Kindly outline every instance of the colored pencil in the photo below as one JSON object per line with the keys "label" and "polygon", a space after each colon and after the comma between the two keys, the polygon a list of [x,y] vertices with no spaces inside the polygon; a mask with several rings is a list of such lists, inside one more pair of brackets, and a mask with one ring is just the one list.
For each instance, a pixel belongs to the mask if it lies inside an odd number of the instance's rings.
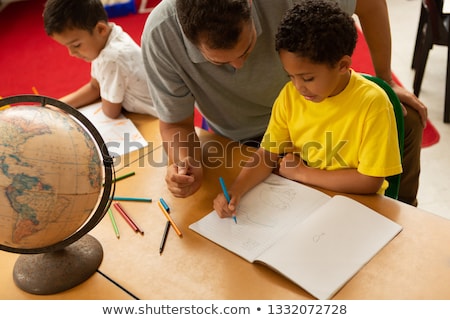
{"label": "colored pencil", "polygon": [[[171,225],[170,221],[167,221],[165,227],[161,241],[159,251],[160,255],[161,255],[164,249],[168,234]],[[159,200],[161,204],[167,212],[169,215],[170,213],[170,209],[169,207],[163,198],[159,198],[161,199]]]}
{"label": "colored pencil", "polygon": [[178,236],[181,237],[182,235],[181,231],[180,230],[175,223],[167,211],[164,207],[161,202],[158,202],[158,204],[162,212],[163,212],[167,219],[171,224]]}
{"label": "colored pencil", "polygon": [[160,201],[163,206],[168,213],[170,213],[170,209],[169,207],[163,198],[160,198]]}
{"label": "colored pencil", "polygon": [[[5,106],[1,106],[0,109],[1,110],[2,110],[6,109],[10,107],[10,105],[3,105]],[[1,99],[2,99],[1,95],[0,98]]]}
{"label": "colored pencil", "polygon": [[159,250],[159,254],[161,255],[164,249],[168,234],[171,225],[170,221],[167,221],[165,227],[163,235],[160,246]]}
{"label": "colored pencil", "polygon": [[119,201],[128,201],[145,202],[152,202],[152,199],[150,198],[145,198],[133,197],[129,197],[115,196],[111,199]]}
{"label": "colored pencil", "polygon": [[[220,184],[225,197],[227,201],[228,204],[231,200],[228,192],[226,186],[222,177],[219,177]],[[237,223],[237,219],[235,215],[233,213],[232,219],[233,217],[234,222]]]}
{"label": "colored pencil", "polygon": [[135,172],[130,172],[121,176],[119,176],[114,179],[113,178],[113,182],[116,182],[132,176],[135,175]]}
{"label": "colored pencil", "polygon": [[137,225],[125,211],[122,207],[118,202],[117,202],[113,204],[116,209],[122,216],[125,220],[135,232],[138,232],[142,234],[143,236],[144,232],[144,231],[137,226]]}
{"label": "colored pencil", "polygon": [[119,230],[117,225],[112,211],[110,207],[108,210],[108,213],[114,230],[117,238],[118,238],[119,240],[120,236]]}
{"label": "colored pencil", "polygon": [[[112,183],[125,179],[134,175],[135,175],[135,172],[131,172],[126,174],[125,174],[121,176],[119,176],[114,179],[112,179]],[[103,185],[104,187],[104,184]]]}

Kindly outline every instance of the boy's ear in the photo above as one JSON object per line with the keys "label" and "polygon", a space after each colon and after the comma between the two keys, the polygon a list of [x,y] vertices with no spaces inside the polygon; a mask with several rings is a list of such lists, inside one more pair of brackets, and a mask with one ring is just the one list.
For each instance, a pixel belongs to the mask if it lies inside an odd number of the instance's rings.
{"label": "boy's ear", "polygon": [[95,28],[99,34],[103,36],[108,35],[110,26],[109,28],[109,24],[103,21],[99,21],[96,26]]}
{"label": "boy's ear", "polygon": [[350,56],[346,55],[341,58],[341,59],[338,63],[340,73],[341,72],[347,72],[350,67],[352,63],[352,59]]}

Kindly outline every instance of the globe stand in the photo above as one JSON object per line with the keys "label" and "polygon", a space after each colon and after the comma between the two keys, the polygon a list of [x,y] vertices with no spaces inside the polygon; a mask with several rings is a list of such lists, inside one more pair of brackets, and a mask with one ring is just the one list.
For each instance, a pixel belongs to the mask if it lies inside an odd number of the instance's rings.
{"label": "globe stand", "polygon": [[15,264],[13,272],[13,277],[14,281],[19,288],[29,293],[41,295],[54,294],[67,290],[87,280],[90,276],[94,274],[101,263],[103,258],[103,251],[99,241],[89,235],[85,235],[79,240],[60,250],[52,252],[37,254],[30,254],[20,255]]}

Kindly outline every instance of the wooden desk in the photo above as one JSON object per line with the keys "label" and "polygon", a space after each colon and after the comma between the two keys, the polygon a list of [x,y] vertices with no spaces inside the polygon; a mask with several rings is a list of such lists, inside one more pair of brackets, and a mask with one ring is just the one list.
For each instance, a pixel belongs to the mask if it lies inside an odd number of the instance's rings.
{"label": "wooden desk", "polygon": [[13,271],[14,265],[19,255],[3,251],[0,251],[0,300],[80,300],[131,300],[134,298],[125,291],[114,284],[99,273],[96,273],[83,283],[71,289],[57,294],[47,295],[36,295],[25,292],[16,286],[13,280]]}
{"label": "wooden desk", "polygon": [[[165,166],[148,166],[134,162],[128,167],[136,172],[135,176],[117,183],[117,195],[151,196],[154,203],[121,202],[145,232],[143,236],[133,232],[117,214],[121,237],[117,240],[107,217],[91,232],[103,245],[105,256],[99,270],[141,299],[312,299],[311,295],[281,276],[264,266],[248,262],[188,229],[189,225],[212,211],[212,201],[220,189],[217,177],[222,176],[229,184],[239,172],[239,167],[206,169],[203,186],[195,195],[187,199],[178,199],[171,196],[166,187],[164,179],[166,171]],[[403,226],[404,230],[376,256],[336,294],[335,299],[450,299],[450,247],[450,221],[388,198],[375,196],[352,196],[353,198],[370,207]],[[184,234],[180,239],[172,229],[169,234],[164,252],[160,257],[158,249],[166,220],[156,202],[160,197],[164,198],[171,208],[171,215]],[[228,144],[227,157],[233,156],[235,165],[243,156],[236,144]],[[144,160],[156,163],[163,160],[163,149],[156,147]],[[216,141],[226,145],[227,141],[199,129],[202,142]],[[141,122],[145,129],[138,124],[139,130],[151,132],[157,129],[155,122]],[[213,144],[209,144],[209,153],[218,156]]]}
{"label": "wooden desk", "polygon": [[[104,258],[98,270],[140,299],[211,299],[215,300],[230,299],[312,299],[313,297],[288,280],[264,266],[250,263],[188,229],[189,225],[211,211],[213,198],[220,192],[219,176],[223,176],[227,183],[231,183],[239,171],[238,162],[245,157],[236,143],[232,143],[199,129],[202,144],[207,146],[211,162],[227,160],[226,164],[214,169],[206,169],[202,188],[194,195],[187,199],[173,198],[167,189],[164,179],[166,171],[157,120],[153,118],[139,115],[129,115],[146,139],[151,142],[149,148],[132,153],[126,161],[122,161],[118,170],[136,171],[136,175],[117,183],[116,195],[150,197],[154,199],[153,203],[122,202],[123,206],[144,231],[144,235],[136,234],[115,211],[115,215],[120,231],[120,239],[116,239],[108,214],[90,233],[101,242],[104,252]],[[375,196],[351,196],[403,226],[403,231],[378,254],[335,295],[334,299],[450,299],[450,221],[385,197]],[[98,273],[79,286],[57,295],[47,296],[37,296],[24,293],[14,285],[11,272],[17,255],[0,251],[0,299],[130,299],[130,296]],[[159,256],[159,247],[166,220],[156,203],[160,196],[164,198],[171,208],[171,215],[184,234],[181,239],[171,229],[163,255]],[[225,158],[220,153],[220,147],[227,144]]]}
{"label": "wooden desk", "polygon": [[[129,294],[104,276],[97,272],[85,282],[67,291],[51,295],[36,295],[27,293],[16,286],[13,280],[13,270],[15,262],[20,255],[1,251],[0,252],[0,300],[7,299],[18,299],[61,300],[88,300],[92,299],[99,300],[124,300],[135,299]],[[159,131],[157,130],[158,120],[149,116],[133,115],[133,121],[140,126],[141,132],[148,141],[156,140],[159,146],[160,144]],[[127,169],[130,163],[135,162],[139,165],[139,159],[144,157],[153,150],[154,147],[150,142],[148,147],[123,156],[115,161],[117,162],[116,171],[120,172]],[[105,220],[110,218],[106,214]],[[120,217],[117,217],[118,222]]]}

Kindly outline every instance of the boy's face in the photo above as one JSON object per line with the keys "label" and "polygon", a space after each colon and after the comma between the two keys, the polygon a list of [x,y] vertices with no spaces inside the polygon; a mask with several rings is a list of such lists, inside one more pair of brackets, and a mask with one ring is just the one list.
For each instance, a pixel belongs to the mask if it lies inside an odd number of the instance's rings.
{"label": "boy's face", "polygon": [[67,29],[60,33],[56,33],[51,36],[54,40],[68,49],[70,55],[84,60],[90,62],[98,56],[105,45],[109,34],[107,25],[103,23],[98,23],[91,34],[89,31],[81,29]]}
{"label": "boy's face", "polygon": [[307,58],[300,57],[295,53],[290,52],[286,50],[280,50],[279,55],[284,68],[288,74],[292,82],[300,94],[307,100],[314,102],[320,102],[329,97],[339,94],[346,86],[349,80],[350,73],[348,72],[351,61],[349,56],[343,57],[333,68],[326,64],[321,64],[313,63]]}

